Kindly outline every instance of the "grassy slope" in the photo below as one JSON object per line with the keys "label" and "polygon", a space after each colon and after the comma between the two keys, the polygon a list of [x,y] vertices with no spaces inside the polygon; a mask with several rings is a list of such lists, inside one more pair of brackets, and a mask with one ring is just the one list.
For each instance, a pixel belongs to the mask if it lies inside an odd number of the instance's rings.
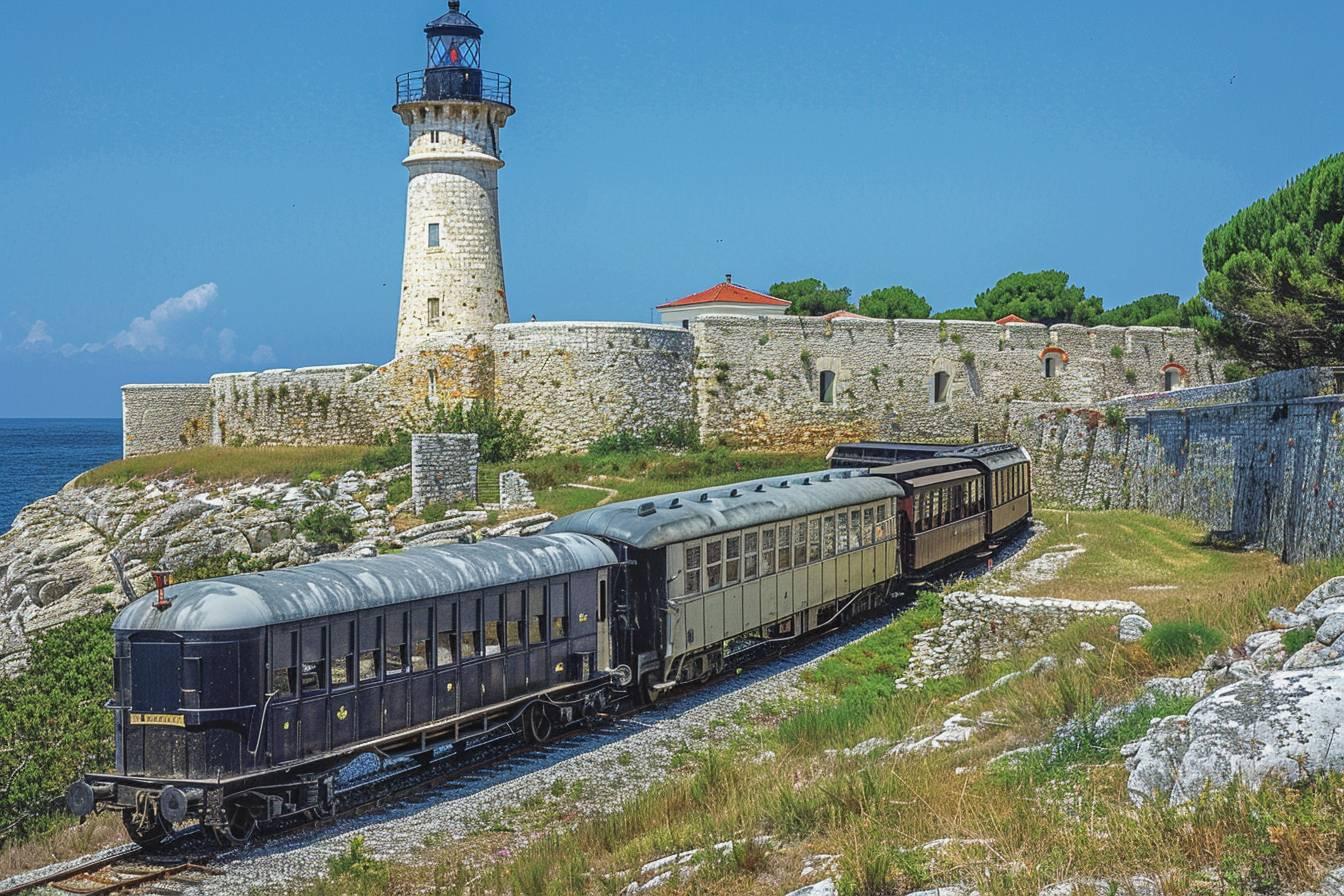
{"label": "grassy slope", "polygon": [[[875,895],[967,880],[990,894],[1029,894],[1068,877],[1158,873],[1170,893],[1305,889],[1344,842],[1344,782],[1330,777],[1296,790],[1216,794],[1187,814],[1158,807],[1135,810],[1126,798],[1119,745],[1145,731],[1149,717],[1186,709],[1179,700],[1133,714],[1119,732],[1100,737],[1088,726],[1099,706],[1132,697],[1147,676],[1188,673],[1203,657],[1189,654],[1158,664],[1141,645],[1120,645],[1108,621],[1085,621],[1052,638],[1046,648],[921,689],[898,691],[890,683],[905,665],[912,635],[939,618],[936,598],[925,597],[915,612],[821,665],[813,675],[816,701],[800,708],[764,707],[741,743],[696,756],[685,770],[608,816],[566,826],[544,825],[541,839],[501,860],[498,835],[428,847],[413,865],[374,865],[298,891],[304,893],[414,892],[422,884],[473,880],[469,893],[617,893],[627,879],[619,873],[674,851],[767,832],[777,840],[774,850],[742,849],[709,864],[692,879],[660,887],[659,894],[777,894],[795,887],[806,855],[842,853],[842,892]],[[1088,552],[1036,593],[1091,599],[1109,597],[1136,600],[1157,620],[1203,620],[1231,641],[1259,627],[1265,609],[1293,604],[1324,577],[1344,572],[1344,561],[1287,568],[1264,554],[1223,552],[1201,545],[1198,531],[1186,522],[1127,512],[1043,513],[1055,528],[1030,549],[1033,555],[1059,543],[1085,543]],[[922,724],[939,722],[958,709],[970,716],[990,710],[1000,723],[959,748],[897,759],[827,757],[826,750],[848,747],[872,735],[898,739]],[[986,693],[966,707],[950,707],[950,700],[1030,662],[1045,651],[1060,657],[1060,670]],[[1016,766],[986,763],[1005,750],[1043,743],[1068,719],[1075,733]],[[955,845],[934,858],[919,845],[940,836],[992,840],[991,845]],[[488,866],[483,873],[460,874],[462,861]],[[1175,585],[1173,590],[1131,590],[1132,585]],[[564,800],[557,800],[548,818],[564,816]],[[776,758],[753,761],[764,748]],[[1100,649],[1083,653],[1081,639]]]}

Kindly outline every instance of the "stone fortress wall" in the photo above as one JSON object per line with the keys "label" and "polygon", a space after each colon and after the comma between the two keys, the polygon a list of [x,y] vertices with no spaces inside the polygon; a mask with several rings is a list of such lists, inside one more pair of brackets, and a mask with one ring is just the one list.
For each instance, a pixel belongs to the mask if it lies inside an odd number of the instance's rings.
{"label": "stone fortress wall", "polygon": [[[383,433],[427,422],[441,406],[486,398],[522,415],[536,435],[538,451],[579,450],[606,434],[694,422],[702,436],[744,446],[816,450],[846,439],[966,440],[977,426],[982,439],[1006,435],[1013,401],[1092,403],[1134,392],[1161,389],[1164,368],[1178,364],[1186,387],[1217,383],[1221,365],[1192,330],[991,323],[709,315],[686,328],[628,323],[525,323],[494,326],[486,339],[464,343],[427,342],[382,366],[350,365],[216,375],[207,387],[170,387],[198,397],[197,406],[159,400],[145,387],[128,387],[124,394],[127,455],[176,450],[186,445],[367,444]],[[206,435],[188,422],[201,416],[199,395],[208,394]],[[822,377],[834,378],[828,401],[822,399]],[[1045,358],[1054,359],[1056,376],[1045,376]]]}
{"label": "stone fortress wall", "polygon": [[1033,453],[1034,494],[1044,503],[1091,508],[1122,507],[1192,518],[1215,532],[1278,552],[1288,563],[1344,552],[1344,393],[1344,368],[1310,368],[1277,373],[1215,388],[1119,399],[1096,408],[1067,408],[1059,404],[1014,403],[1011,436]]}
{"label": "stone fortress wall", "polygon": [[211,444],[211,390],[208,384],[163,384],[159,385],[126,385],[122,390],[123,422],[123,456],[131,456],[176,451]]}
{"label": "stone fortress wall", "polygon": [[[1162,388],[1163,368],[1175,363],[1183,370],[1182,386],[1217,383],[1222,366],[1191,329],[1135,327],[1129,328],[923,320],[820,319],[785,316],[755,318],[713,315],[693,323],[697,347],[695,387],[701,433],[748,446],[810,448],[856,439],[969,440],[976,425],[982,438],[999,438],[1006,432],[1011,401],[1028,400],[1089,403],[1125,394]],[[829,401],[823,399],[823,377],[834,376]],[[1056,376],[1045,376],[1045,358],[1055,358]]]}

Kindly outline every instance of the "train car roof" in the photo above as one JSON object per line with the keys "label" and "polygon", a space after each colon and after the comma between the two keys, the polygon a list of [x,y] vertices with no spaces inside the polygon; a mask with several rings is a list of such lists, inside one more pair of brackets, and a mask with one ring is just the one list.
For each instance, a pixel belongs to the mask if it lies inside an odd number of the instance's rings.
{"label": "train car roof", "polygon": [[388,606],[409,601],[469,592],[609,566],[618,562],[609,547],[594,539],[572,534],[496,538],[477,543],[421,547],[372,558],[329,561],[304,566],[171,585],[166,592],[172,606],[162,611],[155,609],[153,592],[131,603],[114,619],[114,631],[218,631],[241,630]]}
{"label": "train car roof", "polygon": [[841,506],[904,496],[905,490],[898,484],[860,469],[834,469],[783,477],[774,477],[615,503],[576,513],[553,522],[545,531],[583,533],[647,549],[714,534],[824,512]]}
{"label": "train car roof", "polygon": [[[1030,456],[1024,448],[1011,443],[992,443],[986,442],[957,445],[941,445],[918,443],[879,442],[855,442],[836,445],[829,455],[833,462],[872,467],[875,473],[880,469],[884,475],[892,475],[891,468],[912,469],[931,462],[963,459],[971,461],[985,469],[992,470],[1019,463],[1030,462]],[[886,460],[886,465],[880,467],[874,462]]]}

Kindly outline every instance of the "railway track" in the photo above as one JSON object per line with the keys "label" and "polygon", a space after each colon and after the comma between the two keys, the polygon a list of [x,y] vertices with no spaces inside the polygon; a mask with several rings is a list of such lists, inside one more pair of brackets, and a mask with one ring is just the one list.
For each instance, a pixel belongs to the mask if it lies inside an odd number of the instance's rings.
{"label": "railway track", "polygon": [[[557,733],[544,744],[521,743],[511,734],[461,755],[449,753],[422,766],[409,762],[398,768],[370,774],[337,792],[338,812],[318,819],[299,819],[267,826],[249,846],[284,837],[321,830],[435,790],[451,795],[452,790],[472,784],[474,774],[485,770],[506,771],[511,763],[535,763],[553,753],[562,753],[570,741],[593,734],[594,726],[580,725]],[[183,894],[225,872],[217,867],[250,847],[220,848],[206,845],[207,834],[198,828],[185,830],[163,845],[152,850],[134,847],[7,886],[0,881],[0,896],[17,896],[24,893],[115,894]],[[747,671],[834,633],[837,628],[858,625],[856,619],[845,626],[825,626],[786,646],[763,649],[741,663]],[[730,670],[705,682],[682,688],[657,703],[660,711],[667,711],[692,700],[700,690],[742,671]],[[623,706],[597,719],[597,729],[637,714],[637,706]],[[884,615],[904,605],[913,588],[867,617]],[[978,557],[953,572],[982,567],[984,558]]]}

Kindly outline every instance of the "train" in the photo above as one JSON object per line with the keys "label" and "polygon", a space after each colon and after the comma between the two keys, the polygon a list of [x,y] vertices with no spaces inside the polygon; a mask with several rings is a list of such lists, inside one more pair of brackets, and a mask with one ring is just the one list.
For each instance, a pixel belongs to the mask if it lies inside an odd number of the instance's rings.
{"label": "train", "polygon": [[933,445],[871,442],[836,445],[824,469],[612,503],[555,520],[541,534],[407,549],[398,553],[159,586],[123,609],[114,621],[115,772],[87,772],[68,787],[65,805],[74,816],[118,810],[133,841],[155,845],[188,823],[200,823],[224,845],[246,843],[261,826],[280,819],[335,813],[340,771],[361,754],[431,763],[438,750],[467,751],[508,737],[543,743],[563,729],[599,718],[619,706],[653,703],[675,688],[711,677],[765,649],[781,648],[819,628],[838,625],[887,603],[909,586],[987,553],[1030,520],[1030,456],[1012,444]]}

